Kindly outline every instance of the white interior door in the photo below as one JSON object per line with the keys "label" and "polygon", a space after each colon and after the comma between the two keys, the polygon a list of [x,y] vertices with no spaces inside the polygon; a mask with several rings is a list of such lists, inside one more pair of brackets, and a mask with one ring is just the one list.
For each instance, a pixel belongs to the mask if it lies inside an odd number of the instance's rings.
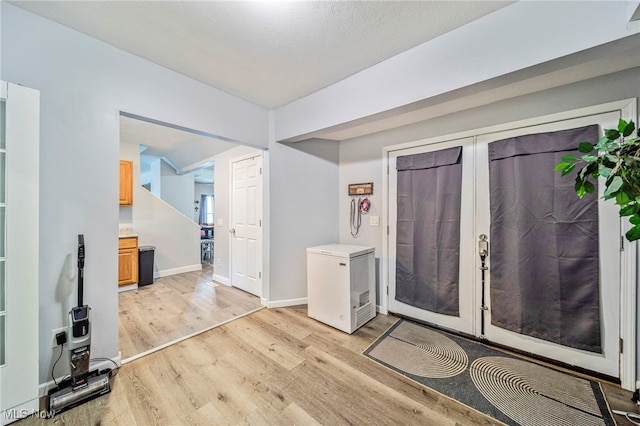
{"label": "white interior door", "polygon": [[[480,134],[463,139],[451,140],[389,151],[388,157],[389,171],[389,235],[388,242],[389,264],[389,311],[404,315],[442,327],[481,337],[481,316],[485,315],[485,336],[488,340],[544,357],[615,377],[620,377],[620,358],[619,349],[620,327],[620,261],[619,240],[621,233],[621,223],[614,203],[600,201],[598,209],[599,216],[600,288],[600,316],[603,353],[599,354],[567,347],[502,329],[491,325],[490,273],[486,273],[486,285],[485,292],[487,311],[480,310],[482,293],[480,259],[477,249],[479,234],[487,234],[490,242],[489,178],[488,143],[515,136],[574,128],[598,123],[602,128],[616,128],[620,112],[611,112],[578,118],[557,121],[500,132]],[[396,160],[398,156],[410,155],[448,148],[462,145],[462,189],[460,235],[460,316],[456,317],[437,314],[395,301],[397,192]],[[601,197],[604,185],[600,184],[599,188]]]}
{"label": "white interior door", "polygon": [[260,156],[232,161],[231,222],[231,285],[255,295],[261,296],[261,258],[262,196],[262,160]]}
{"label": "white interior door", "polygon": [[[598,207],[600,279],[600,311],[603,354],[576,349],[499,328],[491,324],[490,273],[486,274],[486,296],[489,308],[486,312],[486,322],[485,335],[488,340],[531,353],[619,378],[620,298],[620,245],[621,225],[616,206],[613,202],[600,199]],[[476,141],[477,177],[477,208],[476,213],[477,233],[490,236],[488,144],[494,141],[530,134],[556,131],[586,126],[597,123],[603,128],[616,128],[620,115],[619,111],[507,131],[488,134],[478,136]],[[605,185],[601,182],[599,186],[600,198],[603,194]],[[491,252],[488,258],[489,272],[491,268]],[[480,281],[480,273],[476,272],[476,282]],[[565,178],[573,180],[574,175]]]}

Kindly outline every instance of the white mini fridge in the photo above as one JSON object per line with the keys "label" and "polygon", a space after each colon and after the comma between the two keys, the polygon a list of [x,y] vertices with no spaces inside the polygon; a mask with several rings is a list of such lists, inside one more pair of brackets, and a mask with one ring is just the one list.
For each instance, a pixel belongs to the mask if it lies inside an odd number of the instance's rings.
{"label": "white mini fridge", "polygon": [[335,244],[307,248],[308,316],[350,334],[375,317],[376,302],[375,283],[375,262],[374,247]]}

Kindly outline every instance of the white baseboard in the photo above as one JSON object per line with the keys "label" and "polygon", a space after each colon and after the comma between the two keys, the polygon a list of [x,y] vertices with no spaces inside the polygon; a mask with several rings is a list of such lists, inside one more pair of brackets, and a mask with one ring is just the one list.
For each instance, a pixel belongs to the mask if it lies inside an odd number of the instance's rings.
{"label": "white baseboard", "polygon": [[301,305],[307,304],[307,300],[306,296],[305,298],[292,299],[273,301],[267,301],[267,307],[270,308],[275,308],[292,306]]}
{"label": "white baseboard", "polygon": [[199,262],[198,264],[189,265],[177,268],[168,269],[157,271],[154,275],[154,279],[173,275],[183,273],[202,270],[202,266]]}
{"label": "white baseboard", "polygon": [[213,281],[227,286],[231,286],[229,278],[218,275],[214,273],[213,278],[212,276]]}
{"label": "white baseboard", "polygon": [[[102,360],[91,363],[90,371],[97,370],[95,369],[101,370],[109,368],[113,369],[113,368],[117,367],[112,363],[115,362],[119,368],[122,364],[120,351],[118,356],[114,358],[109,358],[113,360],[113,362],[107,360]],[[47,395],[49,389],[55,388],[55,384],[53,380],[49,381],[44,383],[39,384],[39,393],[40,397]],[[65,377],[58,377],[56,380],[59,382]],[[96,358],[102,358],[101,356]]]}
{"label": "white baseboard", "polygon": [[376,305],[376,312],[382,314],[386,315],[388,314],[388,310],[379,305]]}
{"label": "white baseboard", "polygon": [[136,283],[134,284],[118,286],[118,292],[128,291],[130,290],[134,290],[138,289],[138,284]]}

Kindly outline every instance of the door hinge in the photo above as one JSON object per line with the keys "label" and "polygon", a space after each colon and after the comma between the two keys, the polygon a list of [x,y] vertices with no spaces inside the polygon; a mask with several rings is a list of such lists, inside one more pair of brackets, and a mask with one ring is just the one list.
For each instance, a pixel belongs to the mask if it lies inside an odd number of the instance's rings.
{"label": "door hinge", "polygon": [[623,341],[624,342],[622,338],[619,339],[620,352],[622,355],[624,347]]}
{"label": "door hinge", "polygon": [[387,175],[391,174],[390,173],[390,167],[387,163]]}
{"label": "door hinge", "polygon": [[263,226],[262,225],[262,221],[260,219],[259,221],[259,227]]}
{"label": "door hinge", "polygon": [[262,175],[262,169],[260,166],[259,170],[259,174]]}
{"label": "door hinge", "polygon": [[259,273],[258,276],[259,274],[259,279],[261,279],[261,272],[259,272]]}
{"label": "door hinge", "polygon": [[389,295],[389,287],[387,284],[386,289],[386,294]]}
{"label": "door hinge", "polygon": [[387,235],[389,235],[389,225],[387,225]]}
{"label": "door hinge", "polygon": [[624,236],[621,235],[620,238],[620,251],[624,251]]}

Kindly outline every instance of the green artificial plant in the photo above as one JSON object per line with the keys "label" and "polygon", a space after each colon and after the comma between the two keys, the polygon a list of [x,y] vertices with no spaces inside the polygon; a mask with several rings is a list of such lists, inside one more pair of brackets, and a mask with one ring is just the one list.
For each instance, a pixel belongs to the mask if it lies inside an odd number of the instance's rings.
{"label": "green artificial plant", "polygon": [[626,139],[635,131],[635,125],[633,121],[627,122],[620,118],[617,129],[605,129],[604,136],[595,144],[588,142],[579,143],[578,151],[583,154],[579,157],[572,155],[562,156],[562,162],[555,166],[555,170],[561,171],[563,177],[572,172],[579,165],[584,164],[577,174],[575,181],[575,192],[581,198],[594,192],[595,186],[590,179],[597,180],[600,176],[605,179],[604,199],[614,199],[620,209],[619,213],[621,217],[628,216],[632,226],[626,234],[626,238],[631,241],[640,239],[640,137]]}

